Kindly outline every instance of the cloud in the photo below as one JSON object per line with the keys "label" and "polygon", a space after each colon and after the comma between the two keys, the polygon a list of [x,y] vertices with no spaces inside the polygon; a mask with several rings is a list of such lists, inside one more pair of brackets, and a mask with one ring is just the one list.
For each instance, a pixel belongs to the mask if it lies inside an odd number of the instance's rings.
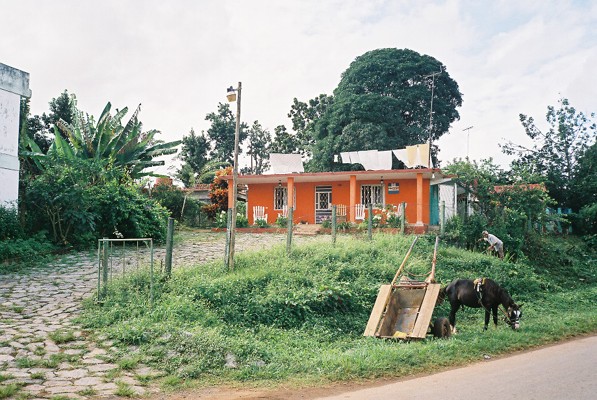
{"label": "cloud", "polygon": [[458,83],[464,96],[461,118],[439,142],[444,162],[456,157],[465,157],[467,134],[461,131],[470,125],[470,157],[478,159],[492,156],[505,164],[509,159],[502,155],[497,144],[504,140],[526,140],[517,115],[522,112],[541,120],[548,105],[555,104],[560,96],[569,97],[573,105],[583,112],[594,106],[594,89],[597,85],[594,69],[597,51],[597,5],[581,1],[513,1],[480,2],[471,0],[417,1],[306,0],[289,2],[269,0],[251,1],[225,0],[214,2],[183,0],[162,1],[144,0],[85,2],[74,0],[55,0],[51,2],[0,0],[0,9],[12,18],[4,18],[0,28],[0,61],[31,73],[32,109],[37,115],[47,110],[47,102],[65,89],[77,94],[80,108],[97,116],[109,100],[115,108],[133,107],[142,102],[141,118],[146,129],[160,129],[164,140],[178,140],[193,127],[198,132],[209,128],[204,116],[215,110],[224,97],[226,87],[243,82],[242,119],[249,123],[258,120],[271,131],[279,124],[290,125],[287,115],[294,97],[304,101],[323,93],[332,94],[343,72],[357,56],[374,49],[386,47],[407,48],[436,57]]}

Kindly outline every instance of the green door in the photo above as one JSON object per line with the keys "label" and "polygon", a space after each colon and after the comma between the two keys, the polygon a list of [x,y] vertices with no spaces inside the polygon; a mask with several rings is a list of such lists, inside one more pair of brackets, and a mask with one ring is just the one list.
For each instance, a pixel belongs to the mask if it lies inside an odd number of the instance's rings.
{"label": "green door", "polygon": [[439,225],[439,185],[431,185],[430,188],[430,225]]}

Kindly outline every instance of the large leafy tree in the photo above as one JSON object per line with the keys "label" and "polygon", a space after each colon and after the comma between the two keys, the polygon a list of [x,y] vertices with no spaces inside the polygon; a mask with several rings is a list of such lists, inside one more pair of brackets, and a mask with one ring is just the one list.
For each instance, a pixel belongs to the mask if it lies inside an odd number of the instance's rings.
{"label": "large leafy tree", "polygon": [[[227,103],[219,103],[217,112],[208,113],[205,119],[211,123],[210,127],[207,131],[207,136],[214,145],[210,153],[210,158],[224,162],[232,163],[234,158],[235,131],[236,127],[236,119]],[[241,152],[240,145],[244,142],[247,137],[247,131],[248,127],[245,123],[241,123],[239,137],[239,155]]]}
{"label": "large leafy tree", "polygon": [[261,126],[258,121],[255,121],[249,130],[248,135],[248,153],[250,157],[251,163],[250,169],[247,171],[243,171],[253,174],[263,174],[268,167],[268,160],[270,152],[271,140],[271,135],[269,131]]}
{"label": "large leafy tree", "polygon": [[295,154],[299,152],[300,143],[298,138],[294,135],[289,132],[284,125],[280,125],[275,128],[274,133],[274,138],[270,148],[270,153]]}
{"label": "large leafy tree", "polygon": [[[309,168],[313,170],[333,170],[346,168],[333,162],[333,155],[343,151],[372,150],[388,150],[415,144],[428,142],[430,138],[435,141],[448,131],[451,123],[459,118],[457,109],[462,103],[462,97],[457,84],[448,74],[444,65],[433,57],[420,54],[412,50],[387,48],[370,51],[356,58],[342,75],[340,83],[334,92],[334,100],[326,109],[322,117],[315,123],[314,132],[315,144],[312,163]],[[433,160],[437,159],[437,146],[432,150]],[[430,127],[430,113],[433,100],[433,121]]]}
{"label": "large leafy tree", "polygon": [[518,156],[512,163],[513,168],[525,168],[531,173],[542,177],[551,196],[556,200],[559,205],[578,209],[584,205],[579,203],[578,194],[583,192],[583,170],[580,165],[580,161],[587,152],[596,141],[597,135],[597,130],[593,114],[588,117],[571,106],[568,99],[561,98],[557,107],[549,106],[546,117],[549,128],[543,130],[538,127],[533,117],[520,114],[520,120],[525,130],[526,135],[532,140],[532,146],[528,147],[510,142],[502,146],[502,150],[508,154]]}
{"label": "large leafy tree", "polygon": [[[166,163],[162,160],[156,160],[157,157],[175,153],[181,141],[163,142],[154,138],[160,131],[154,130],[143,132],[141,123],[138,119],[140,105],[125,125],[121,123],[128,111],[126,107],[111,115],[111,104],[108,103],[96,122],[93,116],[77,111],[72,125],[62,120],[58,121],[54,141],[45,155],[34,141],[29,141],[28,146],[31,150],[25,154],[30,156],[42,170],[53,163],[58,159],[67,162],[74,159],[90,159],[101,160],[107,168],[117,167],[127,172],[130,177],[134,179],[154,174],[146,169],[151,167],[160,166]],[[58,132],[59,129],[69,140],[64,140]]]}
{"label": "large leafy tree", "polygon": [[292,124],[292,128],[296,134],[294,137],[297,141],[297,150],[303,155],[311,158],[315,141],[315,123],[323,116],[330,105],[333,104],[334,98],[325,94],[321,94],[315,98],[311,99],[306,102],[299,101],[295,97],[288,116],[291,120]]}

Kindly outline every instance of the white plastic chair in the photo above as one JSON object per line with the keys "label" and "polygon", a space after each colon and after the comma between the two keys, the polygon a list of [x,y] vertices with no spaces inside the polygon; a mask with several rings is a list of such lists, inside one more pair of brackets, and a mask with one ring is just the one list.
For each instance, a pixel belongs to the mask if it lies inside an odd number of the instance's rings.
{"label": "white plastic chair", "polygon": [[267,221],[268,216],[265,212],[265,207],[263,206],[254,206],[253,209],[253,219],[254,223],[258,220],[263,220]]}
{"label": "white plastic chair", "polygon": [[285,204],[282,208],[282,212],[280,213],[278,213],[278,217],[288,218],[288,206],[286,205]]}
{"label": "white plastic chair", "polygon": [[365,205],[363,204],[356,204],[355,207],[355,220],[365,220]]}

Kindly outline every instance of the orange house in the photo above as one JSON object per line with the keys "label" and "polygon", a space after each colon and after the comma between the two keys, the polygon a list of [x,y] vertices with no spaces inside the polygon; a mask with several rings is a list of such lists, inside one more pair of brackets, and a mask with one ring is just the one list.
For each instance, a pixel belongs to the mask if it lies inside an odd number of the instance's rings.
{"label": "orange house", "polygon": [[[254,224],[256,218],[266,219],[268,224],[274,224],[279,215],[287,215],[287,209],[293,208],[293,223],[318,223],[331,217],[333,204],[340,210],[340,215],[344,214],[347,221],[358,222],[364,219],[363,209],[370,204],[377,208],[406,204],[406,221],[419,232],[426,231],[430,218],[430,185],[432,181],[445,178],[439,169],[407,169],[401,170],[356,171],[255,175],[239,175],[237,179],[238,184],[247,185],[247,211],[249,224]],[[229,203],[232,198],[232,185],[229,185]],[[222,177],[231,183],[233,176]]]}

